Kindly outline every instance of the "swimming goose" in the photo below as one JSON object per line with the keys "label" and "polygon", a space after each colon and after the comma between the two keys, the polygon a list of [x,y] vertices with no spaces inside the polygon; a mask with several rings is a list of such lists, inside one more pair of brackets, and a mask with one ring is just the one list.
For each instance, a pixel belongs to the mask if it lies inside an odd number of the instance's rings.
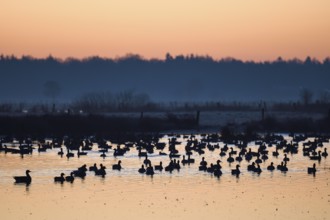
{"label": "swimming goose", "polygon": [[26,183],[28,186],[32,181],[32,179],[30,175],[28,174],[32,171],[29,170],[26,170],[26,176],[14,176],[15,182],[16,183]]}
{"label": "swimming goose", "polygon": [[314,162],[313,167],[308,167],[308,171],[307,169],[308,173],[309,174],[315,174],[316,170],[317,172],[316,168],[316,164]]}
{"label": "swimming goose", "polygon": [[231,172],[232,175],[237,175],[237,177],[240,173],[240,172],[239,168],[240,166],[238,163],[236,166],[236,169],[232,169]]}
{"label": "swimming goose", "polygon": [[66,174],[62,173],[60,174],[62,175],[55,177],[54,178],[54,182],[60,182],[62,185],[65,180],[64,175]]}
{"label": "swimming goose", "polygon": [[121,164],[121,160],[119,160],[117,164],[113,164],[112,167],[113,170],[119,170],[120,171],[122,169]]}
{"label": "swimming goose", "polygon": [[267,170],[272,171],[276,168],[274,166],[272,161],[271,163],[267,168]]}
{"label": "swimming goose", "polygon": [[151,163],[150,162],[146,170],[146,175],[150,175],[153,176],[154,174],[154,170],[152,166],[151,167]]}
{"label": "swimming goose", "polygon": [[328,148],[324,148],[324,153],[323,151],[322,156],[326,158],[328,156],[327,149]]}
{"label": "swimming goose", "polygon": [[72,172],[71,171],[70,176],[66,176],[65,179],[68,183],[69,182],[73,183],[74,181],[74,175],[73,177],[74,173]]}
{"label": "swimming goose", "polygon": [[163,169],[162,162],[161,160],[159,165],[155,165],[155,170],[157,170],[162,171]]}
{"label": "swimming goose", "polygon": [[146,169],[145,169],[143,164],[142,164],[140,169],[138,171],[139,173],[144,174],[146,171]]}

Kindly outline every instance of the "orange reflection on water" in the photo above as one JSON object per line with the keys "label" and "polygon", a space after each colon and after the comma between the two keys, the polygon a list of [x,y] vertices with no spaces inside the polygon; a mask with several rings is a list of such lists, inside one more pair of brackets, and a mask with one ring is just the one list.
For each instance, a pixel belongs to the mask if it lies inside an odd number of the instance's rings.
{"label": "orange reflection on water", "polygon": [[[58,157],[57,149],[43,154],[35,153],[22,159],[17,155],[0,153],[0,194],[0,207],[1,219],[77,219],[81,220],[88,219],[212,219],[327,219],[330,215],[330,176],[328,158],[321,161],[317,166],[318,171],[315,177],[307,174],[306,169],[312,162],[302,156],[300,151],[297,155],[290,155],[289,171],[285,174],[278,171],[270,172],[264,169],[272,161],[277,164],[283,159],[283,155],[276,159],[270,156],[269,160],[261,165],[263,171],[259,176],[246,171],[247,162],[241,162],[242,173],[238,179],[230,174],[230,169],[235,166],[229,166],[225,159],[222,159],[223,175],[218,179],[197,170],[198,165],[182,166],[180,172],[166,173],[156,173],[153,178],[138,174],[137,170],[144,158],[136,157],[137,151],[133,149],[122,159],[124,169],[120,172],[108,169],[119,160],[110,156],[102,160],[97,153],[89,152],[88,157],[73,158],[68,159]],[[85,180],[76,178],[75,183],[54,184],[52,178],[63,172],[68,175],[70,171],[85,163],[89,166],[95,162],[102,163],[108,168],[106,177],[102,178],[95,176],[89,171]],[[13,175],[18,175],[23,173],[26,166],[32,170],[33,182],[29,187],[13,184]],[[161,160],[167,164],[169,158],[153,155],[149,158],[155,165]],[[218,151],[204,155],[209,162],[219,158]],[[196,162],[200,162],[200,156],[193,154]],[[330,147],[328,142],[324,147]],[[270,155],[274,148],[273,146],[270,150]]]}

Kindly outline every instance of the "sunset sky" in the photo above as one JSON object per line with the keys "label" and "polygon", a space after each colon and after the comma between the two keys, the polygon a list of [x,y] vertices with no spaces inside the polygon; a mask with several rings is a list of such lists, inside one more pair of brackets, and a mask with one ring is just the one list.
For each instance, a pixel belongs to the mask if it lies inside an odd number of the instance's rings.
{"label": "sunset sky", "polygon": [[95,55],[112,58],[130,53],[137,53],[146,58],[164,58],[167,51],[173,55],[184,54],[190,54],[209,55],[215,58],[232,57],[245,60],[273,60],[280,56],[286,59],[297,58],[304,59],[307,55],[321,60],[330,55],[330,0],[278,0],[274,1],[254,0],[165,0],[121,0],[59,0],[55,1],[43,0],[0,0],[0,54],[21,56],[26,55],[37,57],[44,57],[50,55],[61,58],[72,57],[82,58]]}

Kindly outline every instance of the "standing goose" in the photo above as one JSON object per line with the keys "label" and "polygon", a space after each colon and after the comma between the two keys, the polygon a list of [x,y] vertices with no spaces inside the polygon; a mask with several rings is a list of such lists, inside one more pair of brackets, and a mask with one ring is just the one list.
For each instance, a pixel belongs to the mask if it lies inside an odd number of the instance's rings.
{"label": "standing goose", "polygon": [[31,183],[32,179],[30,175],[28,174],[32,171],[29,170],[26,170],[26,176],[14,176],[15,182],[16,183],[26,183],[28,185]]}

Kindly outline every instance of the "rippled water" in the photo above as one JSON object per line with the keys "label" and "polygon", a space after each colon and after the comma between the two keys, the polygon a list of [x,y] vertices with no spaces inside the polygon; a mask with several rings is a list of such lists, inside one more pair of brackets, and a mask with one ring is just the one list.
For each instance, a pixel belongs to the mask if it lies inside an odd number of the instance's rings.
{"label": "rippled water", "polygon": [[[203,218],[212,219],[330,219],[330,166],[329,157],[316,164],[318,171],[315,176],[307,174],[307,167],[311,167],[314,162],[302,156],[302,143],[300,143],[298,154],[289,155],[288,172],[282,173],[278,171],[270,172],[265,169],[272,161],[276,165],[282,161],[283,155],[281,150],[278,158],[271,156],[276,147],[267,147],[270,152],[268,160],[260,165],[263,171],[259,176],[246,170],[248,162],[242,160],[241,165],[242,173],[238,179],[230,174],[236,163],[230,164],[226,161],[226,157],[220,158],[218,148],[213,153],[206,150],[206,154],[201,156],[194,152],[192,157],[196,160],[196,164],[181,166],[180,172],[175,171],[171,174],[167,172],[158,172],[152,177],[139,174],[137,171],[143,162],[144,158],[139,158],[136,150],[132,149],[123,157],[113,157],[111,149],[105,159],[101,158],[96,146],[85,156],[69,158],[57,156],[58,148],[42,153],[35,152],[21,159],[20,155],[0,153],[0,219],[121,219],[199,219]],[[73,170],[84,164],[90,165],[102,163],[107,167],[107,174],[105,178],[95,176],[93,172],[88,172],[84,180],[76,178],[74,183],[55,184],[52,179],[63,171],[67,176]],[[217,159],[221,159],[223,175],[219,179],[198,170],[198,165],[202,156],[210,163],[215,163]],[[13,176],[24,174],[26,169],[30,169],[33,180],[30,186],[13,184]],[[170,162],[168,156],[159,156],[156,150],[149,158],[154,166],[162,161],[165,166]],[[123,168],[120,172],[111,170],[111,166],[119,160],[122,161]],[[176,148],[183,154],[186,141],[182,136],[177,140],[183,142]],[[256,151],[255,144],[250,142],[249,147]],[[166,136],[160,141],[168,143]],[[329,143],[325,143],[323,148],[329,148]]]}

